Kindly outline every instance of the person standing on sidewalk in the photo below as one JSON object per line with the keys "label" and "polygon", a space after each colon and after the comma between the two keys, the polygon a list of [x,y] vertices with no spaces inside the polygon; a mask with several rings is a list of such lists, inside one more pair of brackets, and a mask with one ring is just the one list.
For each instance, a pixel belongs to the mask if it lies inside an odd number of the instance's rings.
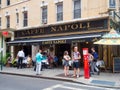
{"label": "person standing on sidewalk", "polygon": [[39,50],[37,54],[36,55],[36,75],[42,74],[41,73],[42,61],[42,53],[41,55],[42,50]]}
{"label": "person standing on sidewalk", "polygon": [[75,76],[79,77],[80,75],[80,65],[79,61],[81,58],[81,56],[78,50],[78,47],[76,45],[74,48],[73,56],[72,54],[73,63],[74,73],[73,77],[77,77]]}
{"label": "person standing on sidewalk", "polygon": [[91,69],[94,75],[95,71],[96,71],[99,76],[100,72],[97,66],[96,67],[96,63],[98,59],[98,54],[95,50],[95,48],[91,48],[92,54],[94,58],[93,63],[92,61]]}
{"label": "person standing on sidewalk", "polygon": [[23,60],[25,56],[24,51],[23,53],[23,49],[22,49],[18,52],[17,57],[18,57],[17,68],[18,69],[23,67]]}
{"label": "person standing on sidewalk", "polygon": [[94,71],[90,68],[92,68],[94,58],[92,54],[90,53],[88,53],[88,58],[90,70],[90,75],[93,74],[94,74]]}
{"label": "person standing on sidewalk", "polygon": [[65,51],[64,54],[63,58],[64,60],[64,64],[63,62],[64,68],[64,72],[65,76],[68,76],[69,74],[69,60],[71,59],[68,53],[68,51]]}

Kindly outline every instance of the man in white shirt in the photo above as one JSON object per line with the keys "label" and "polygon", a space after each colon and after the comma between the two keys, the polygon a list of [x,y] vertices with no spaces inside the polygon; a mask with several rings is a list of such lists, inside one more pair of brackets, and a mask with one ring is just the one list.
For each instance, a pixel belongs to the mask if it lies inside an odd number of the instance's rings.
{"label": "man in white shirt", "polygon": [[19,51],[17,55],[18,59],[18,60],[17,68],[19,68],[17,69],[22,68],[22,63],[25,56],[24,51],[23,53],[23,49]]}

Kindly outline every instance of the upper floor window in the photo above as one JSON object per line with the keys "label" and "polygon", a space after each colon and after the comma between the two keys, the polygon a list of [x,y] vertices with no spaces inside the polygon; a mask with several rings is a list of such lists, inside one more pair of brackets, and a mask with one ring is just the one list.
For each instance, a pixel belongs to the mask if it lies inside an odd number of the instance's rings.
{"label": "upper floor window", "polygon": [[117,0],[109,0],[109,7],[111,8],[115,8],[116,6],[116,2],[115,1]]}
{"label": "upper floor window", "polygon": [[42,22],[43,24],[47,24],[47,6],[43,6],[45,7],[42,7]]}
{"label": "upper floor window", "polygon": [[10,5],[10,0],[7,0],[7,6]]}
{"label": "upper floor window", "polygon": [[1,16],[0,19],[0,28],[1,26],[2,21],[1,20]]}
{"label": "upper floor window", "polygon": [[73,10],[74,14],[74,19],[82,17],[81,16],[81,0],[74,0],[73,2],[74,8],[74,12]]}
{"label": "upper floor window", "polygon": [[58,3],[57,6],[57,21],[62,21],[63,19],[63,3]]}
{"label": "upper floor window", "polygon": [[18,25],[19,21],[19,13],[16,13],[16,22]]}
{"label": "upper floor window", "polygon": [[6,16],[6,27],[9,28],[10,26],[10,16]]}
{"label": "upper floor window", "polygon": [[23,27],[29,26],[28,25],[28,12],[26,11],[24,12],[23,13]]}

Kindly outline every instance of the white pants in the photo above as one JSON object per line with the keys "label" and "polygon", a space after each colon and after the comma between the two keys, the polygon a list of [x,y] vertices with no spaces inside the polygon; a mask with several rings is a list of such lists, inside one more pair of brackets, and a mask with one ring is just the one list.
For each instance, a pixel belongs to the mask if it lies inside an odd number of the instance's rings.
{"label": "white pants", "polygon": [[37,62],[36,65],[36,74],[41,74],[41,64],[42,66],[41,62]]}

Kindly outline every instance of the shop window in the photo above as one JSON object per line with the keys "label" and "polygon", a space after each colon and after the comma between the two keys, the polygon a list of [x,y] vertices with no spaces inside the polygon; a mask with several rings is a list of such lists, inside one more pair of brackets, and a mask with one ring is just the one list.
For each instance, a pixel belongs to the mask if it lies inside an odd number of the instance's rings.
{"label": "shop window", "polygon": [[10,5],[10,0],[7,0],[7,6]]}
{"label": "shop window", "polygon": [[81,0],[73,0],[74,10],[73,9],[74,15],[74,19],[82,17],[81,16]]}
{"label": "shop window", "polygon": [[45,7],[42,7],[42,24],[47,24],[47,6],[43,6]]}
{"label": "shop window", "polygon": [[10,16],[6,16],[6,27],[9,28],[10,26]]}
{"label": "shop window", "polygon": [[115,1],[117,0],[109,0],[109,8],[115,8],[116,6],[116,2]]}
{"label": "shop window", "polygon": [[28,12],[26,11],[24,12],[23,13],[23,27],[29,26],[28,25]]}
{"label": "shop window", "polygon": [[62,21],[63,19],[63,3],[59,3],[58,5],[57,3],[57,21]]}

